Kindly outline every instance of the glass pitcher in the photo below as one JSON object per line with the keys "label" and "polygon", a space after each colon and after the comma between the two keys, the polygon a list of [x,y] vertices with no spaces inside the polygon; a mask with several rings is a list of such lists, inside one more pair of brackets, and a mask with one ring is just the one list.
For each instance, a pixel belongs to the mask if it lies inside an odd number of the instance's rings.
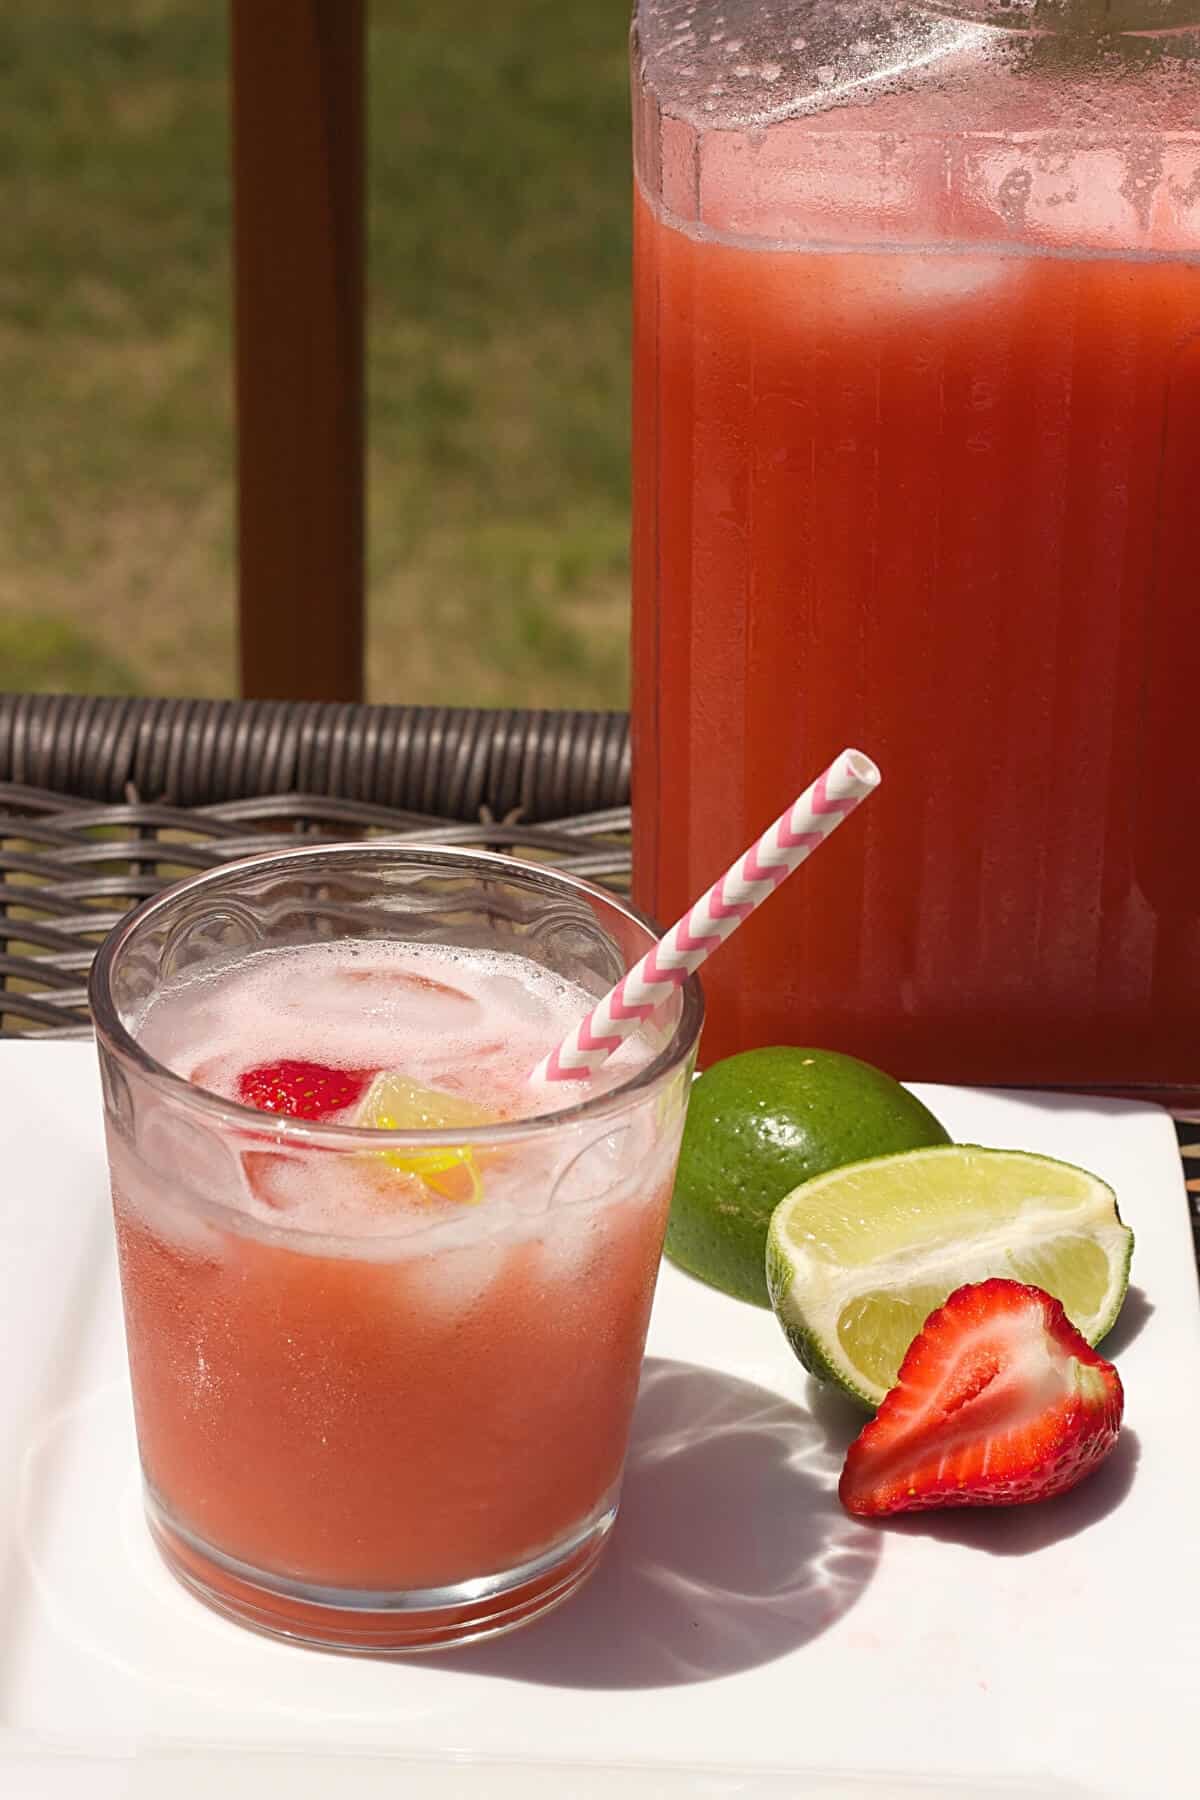
{"label": "glass pitcher", "polygon": [[1200,12],[1198,0],[954,0],[947,6],[844,0],[640,0],[633,27],[635,198],[634,802],[636,899],[662,919],[674,917],[845,743],[859,743],[884,769],[881,795],[734,937],[707,971],[706,1061],[756,1043],[818,1043],[860,1054],[912,1079],[1063,1084],[1200,1096],[1200,823],[1191,814],[1200,749],[1192,729],[1200,688]]}

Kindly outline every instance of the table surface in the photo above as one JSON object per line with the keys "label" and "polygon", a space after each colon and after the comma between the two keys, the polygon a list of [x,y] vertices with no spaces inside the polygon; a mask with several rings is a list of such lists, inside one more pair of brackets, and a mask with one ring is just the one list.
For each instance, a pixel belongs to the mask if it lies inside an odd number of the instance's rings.
{"label": "table surface", "polygon": [[[862,1416],[808,1382],[767,1311],[739,1304],[667,1266],[659,1284],[618,1532],[599,1570],[575,1601],[531,1631],[441,1657],[395,1662],[304,1656],[204,1614],[162,1569],[142,1525],[102,1144],[97,1061],[86,1044],[0,1044],[0,1137],[9,1197],[0,1233],[0,1368],[0,1539],[8,1503],[19,1553],[7,1561],[0,1624],[0,1790],[31,1800],[260,1798],[267,1791],[305,1800],[329,1791],[391,1800],[397,1789],[482,1800],[662,1800],[665,1795],[941,1797],[1120,1800],[1187,1792],[1190,1703],[1200,1676],[1200,1637],[1187,1598],[1192,1499],[1200,1473],[1200,1441],[1179,1431],[1179,1398],[1200,1376],[1200,1326],[1172,1129],[1161,1112],[1103,1101],[950,1089],[922,1091],[955,1136],[1092,1162],[1121,1195],[1137,1241],[1131,1301],[1109,1344],[1129,1389],[1129,1427],[1106,1469],[1052,1507],[895,1522],[885,1530],[847,1519],[835,1501],[836,1472]],[[350,1752],[344,1770],[300,1771],[300,1756]],[[361,1760],[378,1747],[397,1758],[368,1785]],[[39,1745],[54,1788],[34,1784],[35,1761],[7,1761]]]}

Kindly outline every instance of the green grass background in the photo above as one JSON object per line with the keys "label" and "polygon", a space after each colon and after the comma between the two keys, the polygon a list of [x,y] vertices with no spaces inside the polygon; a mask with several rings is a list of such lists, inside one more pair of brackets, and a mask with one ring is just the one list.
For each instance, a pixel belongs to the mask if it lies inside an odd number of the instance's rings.
{"label": "green grass background", "polygon": [[[626,0],[369,0],[369,692],[378,701],[621,706],[627,699],[628,175]],[[0,687],[225,695],[235,690],[226,6],[219,0],[40,0],[0,16]]]}

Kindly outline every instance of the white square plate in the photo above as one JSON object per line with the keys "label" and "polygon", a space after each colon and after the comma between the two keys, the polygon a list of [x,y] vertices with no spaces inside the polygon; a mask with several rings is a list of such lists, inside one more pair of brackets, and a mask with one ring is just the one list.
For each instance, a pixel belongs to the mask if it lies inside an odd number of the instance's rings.
{"label": "white square plate", "polygon": [[1053,1796],[1176,1795],[1193,1791],[1200,1664],[1200,1568],[1194,1511],[1200,1487],[1200,1309],[1177,1145],[1168,1116],[1144,1105],[940,1088],[919,1090],[959,1139],[1037,1150],[1089,1165],[1114,1185],[1137,1238],[1130,1298],[1108,1346],[1126,1381],[1128,1427],[1110,1463],[1076,1493],[1042,1508],[935,1516],[877,1528],[850,1521],[836,1505],[835,1478],[858,1416],[808,1382],[771,1317],[663,1268],[620,1523],[597,1576],[560,1612],[512,1637],[440,1657],[383,1663],[321,1655],[262,1640],[208,1613],[159,1566],[142,1523],[91,1045],[14,1043],[0,1048],[0,1792],[14,1800],[171,1800],[464,1795],[471,1800],[647,1800],[651,1796]]}

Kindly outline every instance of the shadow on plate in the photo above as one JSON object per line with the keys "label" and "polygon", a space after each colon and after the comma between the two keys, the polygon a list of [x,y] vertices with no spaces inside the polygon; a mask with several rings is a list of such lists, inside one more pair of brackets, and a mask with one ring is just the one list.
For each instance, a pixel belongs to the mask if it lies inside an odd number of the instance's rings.
{"label": "shadow on plate", "polygon": [[769,1662],[815,1638],[851,1607],[871,1577],[881,1549],[879,1535],[845,1516],[834,1492],[841,1461],[809,1414],[760,1386],[688,1363],[653,1358],[647,1360],[634,1424],[620,1517],[601,1564],[584,1589],[543,1622],[496,1643],[465,1649],[439,1663],[441,1669],[455,1668],[557,1687],[612,1689],[649,1688],[710,1680]]}
{"label": "shadow on plate", "polygon": [[897,1517],[881,1525],[880,1529],[928,1536],[1000,1556],[1021,1556],[1036,1552],[1088,1529],[1119,1506],[1132,1488],[1141,1447],[1136,1432],[1124,1427],[1115,1448],[1100,1469],[1071,1491],[1052,1500],[1023,1506],[950,1510]]}
{"label": "shadow on plate", "polygon": [[1142,1288],[1130,1284],[1115,1325],[1096,1348],[1107,1358],[1114,1361],[1122,1355],[1140,1334],[1156,1309]]}

